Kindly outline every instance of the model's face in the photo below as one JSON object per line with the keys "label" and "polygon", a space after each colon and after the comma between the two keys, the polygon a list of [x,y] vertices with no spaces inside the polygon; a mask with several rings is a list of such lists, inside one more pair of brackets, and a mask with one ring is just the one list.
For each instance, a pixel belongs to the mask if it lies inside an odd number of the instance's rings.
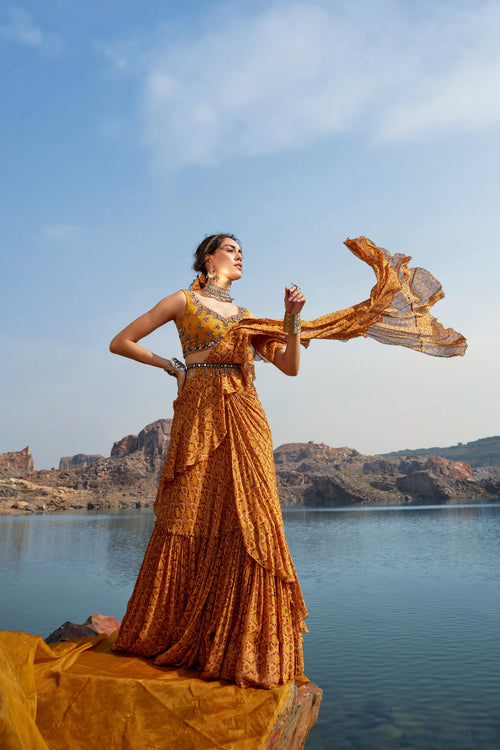
{"label": "model's face", "polygon": [[242,252],[239,245],[236,241],[225,237],[221,244],[213,254],[206,256],[206,261],[207,270],[212,266],[220,280],[225,278],[230,281],[236,280],[242,277]]}

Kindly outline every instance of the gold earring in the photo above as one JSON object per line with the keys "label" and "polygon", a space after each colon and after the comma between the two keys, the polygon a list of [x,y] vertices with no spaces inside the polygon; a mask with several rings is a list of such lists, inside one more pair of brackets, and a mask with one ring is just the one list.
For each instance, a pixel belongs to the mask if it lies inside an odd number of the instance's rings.
{"label": "gold earring", "polygon": [[214,281],[218,279],[217,274],[213,266],[207,266],[207,279],[210,281]]}

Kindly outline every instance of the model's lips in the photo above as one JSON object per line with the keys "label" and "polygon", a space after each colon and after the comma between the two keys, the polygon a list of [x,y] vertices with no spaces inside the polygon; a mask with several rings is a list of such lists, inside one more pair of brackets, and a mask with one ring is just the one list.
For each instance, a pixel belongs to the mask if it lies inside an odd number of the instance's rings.
{"label": "model's lips", "polygon": [[235,264],[236,268],[239,268],[237,269],[242,270],[242,264]]}

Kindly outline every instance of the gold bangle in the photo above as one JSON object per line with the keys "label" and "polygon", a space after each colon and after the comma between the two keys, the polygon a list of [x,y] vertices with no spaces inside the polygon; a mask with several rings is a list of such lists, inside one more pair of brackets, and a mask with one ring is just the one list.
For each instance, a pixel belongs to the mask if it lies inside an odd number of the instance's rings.
{"label": "gold bangle", "polygon": [[283,332],[290,334],[295,334],[300,333],[301,329],[301,321],[299,313],[295,314],[285,312],[284,316],[283,325]]}

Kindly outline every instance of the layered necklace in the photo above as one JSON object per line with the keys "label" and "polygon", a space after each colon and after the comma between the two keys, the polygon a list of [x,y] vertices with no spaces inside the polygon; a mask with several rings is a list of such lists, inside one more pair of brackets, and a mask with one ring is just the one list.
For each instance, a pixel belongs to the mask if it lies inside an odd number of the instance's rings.
{"label": "layered necklace", "polygon": [[211,281],[207,281],[203,289],[204,294],[217,300],[223,302],[227,302],[231,303],[234,298],[230,294],[230,290],[218,286]]}

